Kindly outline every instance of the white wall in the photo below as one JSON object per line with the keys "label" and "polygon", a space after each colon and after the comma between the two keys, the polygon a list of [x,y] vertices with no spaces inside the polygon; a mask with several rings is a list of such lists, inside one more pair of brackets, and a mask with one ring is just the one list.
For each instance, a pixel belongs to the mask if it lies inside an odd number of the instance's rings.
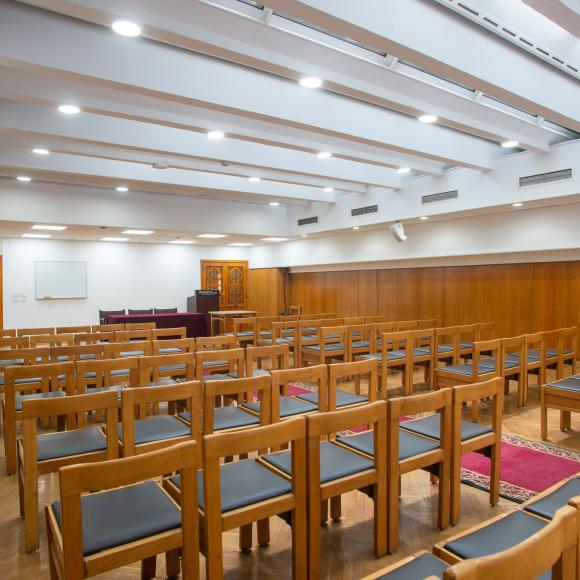
{"label": "white wall", "polygon": [[[98,323],[98,309],[108,309],[166,307],[177,307],[181,312],[186,310],[186,298],[200,287],[200,259],[247,259],[247,249],[215,246],[198,247],[163,244],[143,244],[14,239],[5,238],[2,245],[4,284],[4,327],[48,326]],[[43,260],[69,261],[87,261],[88,297],[84,299],[37,301],[35,297],[34,262]],[[13,302],[14,294],[25,294],[26,302]]]}

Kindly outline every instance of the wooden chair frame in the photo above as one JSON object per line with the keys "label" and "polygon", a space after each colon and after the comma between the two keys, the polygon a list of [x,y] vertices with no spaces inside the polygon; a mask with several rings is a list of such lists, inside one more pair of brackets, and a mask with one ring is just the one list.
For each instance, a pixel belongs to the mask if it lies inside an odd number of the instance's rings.
{"label": "wooden chair frame", "polygon": [[67,334],[71,333],[74,334],[87,333],[91,332],[91,325],[80,325],[76,326],[71,326],[55,327],[55,334]]}
{"label": "wooden chair frame", "polygon": [[[132,341],[128,342],[120,342],[106,343],[103,345],[104,353],[104,358],[113,359],[123,359],[131,357],[148,356],[152,356],[152,341]],[[137,353],[128,355],[123,353]]]}
{"label": "wooden chair frame", "polygon": [[164,340],[179,339],[187,339],[187,329],[184,327],[177,327],[173,328],[155,328],[151,329],[151,340],[158,340],[162,337],[168,337]]}
{"label": "wooden chair frame", "polygon": [[70,333],[66,334],[62,333],[60,334],[34,335],[30,336],[30,348],[46,347],[50,348],[54,346],[74,346],[74,334]]}
{"label": "wooden chair frame", "polygon": [[[210,374],[215,372],[221,374],[235,372],[237,377],[242,378],[245,368],[245,356],[243,348],[234,348],[226,350],[197,350],[195,353],[195,361],[196,379],[205,382],[204,371],[208,371]],[[213,362],[216,361],[224,361],[225,364],[208,366],[204,367],[204,362]]]}
{"label": "wooden chair frame", "polygon": [[[517,384],[517,407],[523,406],[524,396],[524,388],[525,378],[527,374],[526,365],[527,353],[525,343],[525,335],[516,337],[501,339],[501,357],[504,364],[502,374],[504,380],[505,392],[506,396],[509,392],[509,380],[516,380]],[[510,353],[517,353],[517,367],[507,368],[506,363]]]}
{"label": "wooden chair frame", "polygon": [[[341,378],[352,378],[354,381],[355,394],[361,395],[360,383],[363,376],[368,376],[368,388],[367,397],[368,401],[363,404],[373,403],[377,398],[378,378],[378,361],[375,359],[365,359],[353,362],[339,363],[328,365],[328,388],[327,407],[319,407],[320,411],[337,411],[336,398],[338,385]],[[352,406],[361,406],[360,402]],[[351,405],[347,407],[341,407],[341,409],[349,408]]]}
{"label": "wooden chair frame", "polygon": [[365,323],[364,324],[354,325],[347,325],[347,339],[349,346],[349,361],[354,361],[357,356],[363,354],[369,354],[372,349],[371,343],[375,339],[376,325],[372,323]]}
{"label": "wooden chair frame", "polygon": [[0,337],[0,350],[25,349],[30,347],[30,336],[22,336],[18,337],[14,336],[15,337]]}
{"label": "wooden chair frame", "polygon": [[[240,318],[234,318],[232,322],[232,335],[239,344],[241,346],[245,346],[248,344],[254,344],[257,339],[257,324],[256,317],[244,317]],[[247,335],[246,332],[251,332],[251,335]]]}
{"label": "wooden chair frame", "polygon": [[[138,357],[139,379],[139,387],[147,387],[163,378],[169,378],[173,380],[176,378],[182,378],[189,382],[195,380],[195,357],[194,353],[179,353],[177,354],[167,354]],[[162,368],[164,367],[176,367],[178,366],[186,366],[182,369],[170,368]]]}
{"label": "wooden chair frame", "polygon": [[36,327],[34,328],[23,328],[17,329],[17,336],[23,336],[27,335],[29,336],[38,335],[55,334],[55,327]]}
{"label": "wooden chair frame", "polygon": [[[4,380],[6,383],[6,369],[10,366],[36,366],[40,364],[46,364],[49,362],[50,352],[48,348],[18,348],[20,349],[4,350],[0,350],[0,374],[4,374]],[[3,383],[0,387],[0,393],[5,392],[5,386]],[[15,361],[19,361],[17,365],[13,365]]]}
{"label": "wooden chair frame", "polygon": [[5,337],[16,337],[17,335],[17,330],[15,329],[0,329],[0,337],[4,338]]}
{"label": "wooden chair frame", "polygon": [[[319,348],[318,352],[307,349],[311,344],[304,345],[303,342],[300,348],[300,360],[301,364],[307,363],[318,364],[325,364],[334,359],[339,359],[345,362],[350,361],[350,355],[348,335],[348,331],[346,326],[342,325],[340,326],[328,326],[320,327],[318,332],[316,344]],[[341,344],[342,348],[338,349],[326,350],[328,345]]]}
{"label": "wooden chair frame", "polygon": [[[181,339],[158,339],[152,341],[152,355],[154,356],[168,354],[191,353],[195,352],[195,338],[183,338]],[[177,352],[173,353],[163,352],[164,349],[179,349],[179,353]]]}
{"label": "wooden chair frame", "polygon": [[[409,382],[410,375],[409,370],[412,366],[412,343],[410,331],[406,330],[386,333],[383,333],[380,347],[381,359],[377,359],[379,364],[380,374],[379,389],[384,390],[385,398],[388,394],[388,371],[391,369],[400,369],[403,374],[403,394],[411,394],[411,386]],[[394,350],[404,352],[404,358],[389,360],[388,356],[388,352]]]}
{"label": "wooden chair frame", "polygon": [[124,330],[128,331],[141,330],[148,330],[146,329],[152,330],[156,328],[156,322],[143,322],[139,323],[124,323]]}
{"label": "wooden chair frame", "polygon": [[195,340],[195,351],[214,350],[228,350],[236,348],[240,345],[233,335],[216,335],[218,336],[198,337]]}
{"label": "wooden chair frame", "polygon": [[125,324],[121,323],[115,324],[107,324],[91,325],[91,333],[106,332],[113,332],[121,330],[125,330]]}
{"label": "wooden chair frame", "polygon": [[[116,359],[98,359],[78,361],[75,362],[76,374],[76,394],[85,394],[88,387],[94,387],[98,389],[113,389],[116,385],[129,386],[134,388],[138,387],[139,382],[138,359],[136,356]],[[111,373],[116,370],[125,370],[129,370],[129,375],[112,375]],[[95,373],[96,377],[87,377],[87,373]]]}
{"label": "wooden chair frame", "polygon": [[[435,389],[435,379],[436,359],[435,352],[436,346],[435,335],[435,331],[432,326],[431,328],[424,328],[412,331],[409,331],[411,346],[409,354],[411,359],[411,364],[409,364],[407,369],[408,375],[407,381],[411,392],[413,392],[414,382],[414,366],[424,366],[424,377],[430,389]],[[424,354],[415,349],[419,349],[429,345],[429,349]]]}
{"label": "wooden chair frame", "polygon": [[[50,348],[50,358],[51,362],[63,362],[60,357],[67,357],[65,362],[67,361],[88,360],[103,359],[104,355],[103,344],[89,344],[87,345],[54,347]],[[86,357],[83,359],[83,354]]]}
{"label": "wooden chair frame", "polygon": [[99,332],[95,332],[76,334],[74,336],[74,342],[75,346],[78,346],[94,344],[115,343],[115,331],[101,331]]}
{"label": "wooden chair frame", "polygon": [[287,369],[290,367],[289,345],[285,344],[277,344],[279,345],[261,346],[248,346],[245,351],[246,361],[245,376],[249,377],[253,376],[255,365],[257,369],[262,369],[263,360],[268,358],[271,362],[269,371]]}
{"label": "wooden chair frame", "polygon": [[147,328],[145,329],[139,329],[129,330],[115,331],[115,342],[118,343],[148,341],[152,341],[152,329]]}
{"label": "wooden chair frame", "polygon": [[548,437],[548,409],[556,409],[560,411],[560,430],[565,431],[571,428],[571,412],[580,412],[580,392],[578,391],[552,387],[548,384],[543,384],[540,388],[541,414],[541,438],[545,441]]}

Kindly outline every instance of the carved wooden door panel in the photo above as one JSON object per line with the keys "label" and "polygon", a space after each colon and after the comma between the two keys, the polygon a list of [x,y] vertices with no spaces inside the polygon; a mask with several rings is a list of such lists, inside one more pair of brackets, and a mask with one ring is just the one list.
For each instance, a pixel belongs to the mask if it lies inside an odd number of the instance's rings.
{"label": "carved wooden door panel", "polygon": [[244,310],[247,308],[248,280],[248,263],[245,261],[217,261],[201,260],[201,271],[202,289],[220,290],[220,310]]}

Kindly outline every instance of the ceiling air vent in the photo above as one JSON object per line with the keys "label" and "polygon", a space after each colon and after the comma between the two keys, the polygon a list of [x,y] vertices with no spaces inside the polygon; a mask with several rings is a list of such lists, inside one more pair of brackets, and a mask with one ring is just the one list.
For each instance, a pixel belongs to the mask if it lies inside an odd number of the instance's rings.
{"label": "ceiling air vent", "polygon": [[522,177],[519,178],[519,186],[520,188],[544,184],[572,179],[572,169],[566,169],[545,173]]}
{"label": "ceiling air vent", "polygon": [[451,191],[443,192],[439,193],[426,195],[422,196],[422,204],[428,204],[430,203],[446,201],[458,199],[458,190],[453,190]]}
{"label": "ceiling air vent", "polygon": [[302,226],[307,225],[318,223],[318,218],[319,217],[315,216],[314,217],[302,218],[297,221],[298,225],[298,226]]}
{"label": "ceiling air vent", "polygon": [[378,212],[378,205],[371,205],[373,206],[369,206],[357,208],[351,210],[351,216],[357,216],[369,214]]}

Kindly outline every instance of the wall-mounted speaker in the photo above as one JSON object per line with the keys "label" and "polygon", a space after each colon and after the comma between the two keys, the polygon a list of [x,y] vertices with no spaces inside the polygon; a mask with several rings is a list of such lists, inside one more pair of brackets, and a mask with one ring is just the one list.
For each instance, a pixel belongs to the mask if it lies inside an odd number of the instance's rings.
{"label": "wall-mounted speaker", "polygon": [[405,230],[404,225],[398,221],[390,226],[390,230],[394,238],[399,242],[403,242],[407,239],[407,235],[405,234]]}

